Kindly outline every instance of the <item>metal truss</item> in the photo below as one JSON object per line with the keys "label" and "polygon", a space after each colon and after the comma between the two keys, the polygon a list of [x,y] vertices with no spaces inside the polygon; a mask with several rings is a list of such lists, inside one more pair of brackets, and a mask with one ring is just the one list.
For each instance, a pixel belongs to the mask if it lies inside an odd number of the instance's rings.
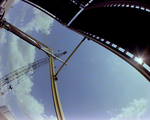
{"label": "metal truss", "polygon": [[[11,87],[11,89],[22,81],[24,77],[26,77],[36,72],[37,69],[47,64],[48,63],[49,63],[50,58],[48,57],[46,57],[44,58],[29,64],[18,69],[6,75],[1,78],[0,79],[0,90],[2,90],[2,89],[5,85],[9,85],[9,89],[8,87],[9,90]],[[62,53],[55,54],[55,56],[60,57],[67,53],[66,51]],[[54,60],[56,60],[55,57]],[[2,92],[1,94],[3,94]]]}
{"label": "metal truss", "polygon": [[21,40],[23,40],[36,47],[44,52],[48,55],[51,56],[56,59],[63,63],[65,62],[63,61],[56,56],[50,53],[48,47],[49,49],[49,47],[37,40],[25,33],[11,24],[9,23],[4,19],[4,21],[3,19],[0,23],[0,26],[13,33],[19,37],[23,39]]}
{"label": "metal truss", "polygon": [[103,2],[96,4],[91,5],[87,7],[84,8],[86,9],[84,10],[97,8],[102,7],[100,8],[105,7],[127,7],[139,9],[144,10],[148,12],[150,12],[150,6],[149,5],[138,2],[132,1],[111,1],[109,2]]}
{"label": "metal truss", "polygon": [[[35,70],[41,67],[49,62],[49,57],[45,57],[47,58],[44,58],[29,64],[18,69],[4,76],[0,79],[0,90],[5,86],[3,85],[7,85],[5,84],[9,85],[9,89],[12,89],[15,85],[19,84],[22,80],[21,78],[25,77],[23,76],[28,76],[36,72],[35,71]],[[0,93],[3,94],[4,94],[4,92]]]}
{"label": "metal truss", "polygon": [[[50,58],[50,70],[52,91],[54,103],[54,106],[56,111],[57,119],[60,120],[65,120],[61,105],[58,92],[57,87],[56,78],[54,70],[53,58],[58,60],[66,65],[68,64],[57,57],[58,56],[53,55],[52,50],[52,49],[47,46],[39,41],[30,36],[22,31],[11,24],[9,23],[4,19],[5,20],[0,21],[0,26],[13,33],[19,37],[23,40],[36,47],[46,53]],[[8,81],[8,82],[4,82],[3,84],[9,83],[8,79],[7,75],[4,79],[6,80],[4,81]],[[11,89],[12,89],[11,85],[10,88]],[[23,72],[21,75],[24,74]]]}
{"label": "metal truss", "polygon": [[[86,38],[95,42],[100,45],[104,47],[118,56],[124,60],[136,69],[150,82],[150,67],[143,61],[139,61],[139,58],[132,54],[126,49],[122,48],[122,47],[115,44],[98,36],[88,32],[89,31],[83,31],[79,29],[74,28],[69,26],[72,22],[74,20],[78,17],[78,13],[74,16],[72,20],[70,20],[69,24],[65,23],[65,22],[59,19],[59,16],[56,16],[50,13],[50,12],[28,0],[21,0],[23,1],[42,11],[46,14],[50,16],[56,20],[63,25],[72,30],[84,36],[85,37],[81,42],[79,45],[80,47],[80,45],[85,39]],[[57,75],[62,68],[66,63],[72,55],[74,52],[71,54],[65,62],[61,60],[55,55],[53,55],[52,49],[28,35],[14,26],[9,23],[5,20],[1,20],[3,21],[0,21],[0,26],[11,32],[15,34],[27,42],[41,50],[45,52],[50,58],[50,68],[51,82],[51,86],[53,95],[53,99],[56,113],[57,117],[58,120],[65,120],[64,115],[62,110],[58,92],[57,85],[56,81]],[[128,7],[137,9],[144,10],[147,12],[150,12],[150,6],[139,2],[127,1],[116,1],[104,2],[96,4],[92,3],[93,4],[89,4],[94,0],[90,0],[88,4],[82,7],[80,5],[81,9],[86,10],[95,8],[106,7]],[[61,68],[60,68],[56,74],[55,73],[54,67],[53,58],[55,58],[60,61],[64,63]],[[10,78],[7,76],[3,79],[5,79],[5,82],[2,82],[3,85],[8,83],[10,82],[6,79]],[[79,13],[79,15],[81,11],[82,12],[81,10]],[[66,26],[68,25],[69,27]],[[27,67],[26,70],[28,69]],[[14,76],[13,74],[12,77]]]}

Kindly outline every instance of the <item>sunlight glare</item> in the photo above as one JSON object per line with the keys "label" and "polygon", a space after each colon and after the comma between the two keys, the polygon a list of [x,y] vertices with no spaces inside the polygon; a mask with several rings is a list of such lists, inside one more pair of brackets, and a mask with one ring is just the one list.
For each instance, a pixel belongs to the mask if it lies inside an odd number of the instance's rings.
{"label": "sunlight glare", "polygon": [[143,62],[141,57],[140,59],[139,57],[139,61],[142,62]]}
{"label": "sunlight glare", "polygon": [[144,63],[143,62],[143,59],[142,58],[138,58],[136,56],[134,60],[138,62],[140,64]]}

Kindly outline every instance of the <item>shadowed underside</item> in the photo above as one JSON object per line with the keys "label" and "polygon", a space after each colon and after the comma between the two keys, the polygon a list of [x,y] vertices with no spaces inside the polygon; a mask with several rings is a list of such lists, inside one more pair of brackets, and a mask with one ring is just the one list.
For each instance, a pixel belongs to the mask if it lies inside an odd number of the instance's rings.
{"label": "shadowed underside", "polygon": [[[135,67],[136,66],[129,62],[131,60],[127,57],[126,57],[128,51],[132,56],[133,54],[133,58],[130,56],[133,60],[136,57],[141,58],[142,56],[143,61],[146,65],[150,66],[150,40],[149,33],[150,23],[149,25],[150,17],[150,2],[146,0],[125,1],[125,0],[110,1],[104,0],[93,0],[92,2],[89,0],[52,0],[47,3],[47,1],[44,2],[44,0],[40,1],[34,0],[28,0],[43,8],[47,11],[51,13],[53,16],[53,18],[65,26],[87,37],[95,39],[93,41],[97,42],[97,41],[102,43],[102,37],[105,41],[104,45],[105,44],[110,48],[115,47],[111,45],[117,45],[115,46],[117,47],[112,49],[119,52],[113,52],[116,54],[120,56],[124,55],[123,56],[122,58]],[[150,73],[150,70],[146,70],[146,73],[149,77]],[[83,10],[77,17],[76,15],[82,8]],[[122,53],[118,53],[121,51],[118,51],[120,48],[123,49]],[[140,68],[135,68],[137,69],[143,74],[139,69]],[[73,20],[74,16],[76,16],[75,20],[74,18]],[[139,67],[143,67],[143,63],[142,65]],[[143,69],[145,73],[145,68]],[[22,0],[25,1],[27,0]],[[126,58],[128,59],[127,61]]]}
{"label": "shadowed underside", "polygon": [[110,7],[106,8],[102,7],[104,8],[97,8],[86,10],[71,24],[71,27],[80,29],[81,30],[88,32],[108,40],[115,44],[116,44],[132,53],[133,54],[139,57],[141,56],[146,59],[144,61],[150,66],[149,56],[150,54],[150,48],[149,50],[150,42],[149,30],[150,26],[149,22],[150,20],[150,13],[137,9],[128,8],[122,7]]}

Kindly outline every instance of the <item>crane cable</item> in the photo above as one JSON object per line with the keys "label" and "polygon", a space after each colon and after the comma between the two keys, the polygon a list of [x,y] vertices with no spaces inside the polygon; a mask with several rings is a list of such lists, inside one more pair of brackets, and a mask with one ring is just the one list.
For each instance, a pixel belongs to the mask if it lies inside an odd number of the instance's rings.
{"label": "crane cable", "polygon": [[44,65],[46,65],[49,61],[49,57],[45,57],[45,58],[39,60],[35,62],[31,63],[16,70],[6,75],[0,79],[0,90],[2,90],[2,89],[6,84],[11,85],[12,82],[13,84],[13,81],[17,79],[17,81],[21,80],[22,78],[27,77],[32,74],[35,73],[35,70],[43,66]]}
{"label": "crane cable", "polygon": [[[21,82],[24,81],[27,77],[29,77],[31,74],[34,74],[36,72],[40,70],[47,65],[46,64],[40,67],[39,69],[36,69],[35,71],[32,72],[32,73],[27,73],[27,74],[25,74],[23,76],[20,77],[17,80],[12,81],[12,84],[8,84],[8,86],[7,86],[6,90],[3,90],[3,92],[0,93],[2,95],[8,92],[10,89],[13,89],[16,85],[20,84]],[[10,87],[11,86],[11,88]],[[49,63],[48,63],[49,64]],[[5,88],[4,89],[5,89]]]}

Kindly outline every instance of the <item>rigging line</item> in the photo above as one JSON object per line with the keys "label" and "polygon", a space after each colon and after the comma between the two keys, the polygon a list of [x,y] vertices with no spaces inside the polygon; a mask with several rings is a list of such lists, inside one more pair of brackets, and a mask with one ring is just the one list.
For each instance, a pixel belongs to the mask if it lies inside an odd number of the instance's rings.
{"label": "rigging line", "polygon": [[[50,59],[51,58],[47,57],[44,58],[29,64],[18,69],[14,71],[13,71],[10,73],[6,75],[0,79],[0,89],[2,89],[6,84],[11,86],[12,89],[12,85],[13,86],[17,84],[21,82],[19,81],[23,81],[21,80],[23,79],[30,76],[30,75],[35,73],[36,72],[40,70],[44,67],[45,67],[47,63],[48,63]],[[58,57],[62,57],[61,56],[67,53],[66,50],[65,52],[57,54],[54,54]],[[53,60],[57,60],[55,59],[53,58]]]}
{"label": "rigging line", "polygon": [[[30,74],[30,72],[33,72],[31,71],[30,71],[24,74],[20,77],[17,78],[17,80],[12,80],[12,81],[8,83],[9,86],[10,84],[12,88],[18,84],[20,84],[21,80],[22,81],[31,75],[45,67],[48,63],[49,65],[49,62],[43,65],[37,69],[34,70],[33,73]],[[3,85],[8,84],[6,83]],[[55,60],[55,59],[54,58],[54,60]],[[13,84],[11,84],[11,83],[12,83]]]}
{"label": "rigging line", "polygon": [[[33,74],[38,71],[45,67],[48,63],[48,62],[38,68],[30,71],[24,74],[23,76],[27,76],[28,77],[32,74]],[[32,72],[33,70],[33,73],[30,74],[30,72]]]}
{"label": "rigging line", "polygon": [[[10,86],[11,85],[12,90],[13,88],[14,87],[19,84],[23,81],[28,77],[38,71],[45,67],[47,64],[44,64],[43,66],[37,69],[32,73],[31,74],[29,73],[30,74],[25,74],[17,79],[17,80],[9,82],[13,84],[6,84]],[[9,88],[7,87],[8,88],[4,91],[6,92],[2,92],[5,94],[8,90],[9,92]]]}
{"label": "rigging line", "polygon": [[[17,79],[21,76],[26,75],[29,73],[30,74],[29,72],[34,71],[38,71],[35,69],[42,69],[38,67],[40,67],[48,63],[49,59],[49,57],[47,57],[38,61],[36,61],[27,65],[12,72],[6,75],[0,79],[0,89],[6,84],[10,83],[11,82],[15,79]],[[55,58],[54,60],[56,60]]]}
{"label": "rigging line", "polygon": [[48,63],[49,57],[45,57],[47,58],[44,58],[35,62],[31,63],[27,65],[12,72],[6,75],[0,79],[1,83],[0,86],[0,90],[4,85],[9,83],[15,79],[16,79],[21,76],[24,75],[27,70],[31,67],[33,68],[33,70],[37,69],[43,65],[47,63]]}
{"label": "rigging line", "polygon": [[60,68],[55,75],[55,78],[61,70],[67,62],[72,56],[80,46],[84,41],[86,38],[85,36],[82,40],[74,50],[64,63]]}

